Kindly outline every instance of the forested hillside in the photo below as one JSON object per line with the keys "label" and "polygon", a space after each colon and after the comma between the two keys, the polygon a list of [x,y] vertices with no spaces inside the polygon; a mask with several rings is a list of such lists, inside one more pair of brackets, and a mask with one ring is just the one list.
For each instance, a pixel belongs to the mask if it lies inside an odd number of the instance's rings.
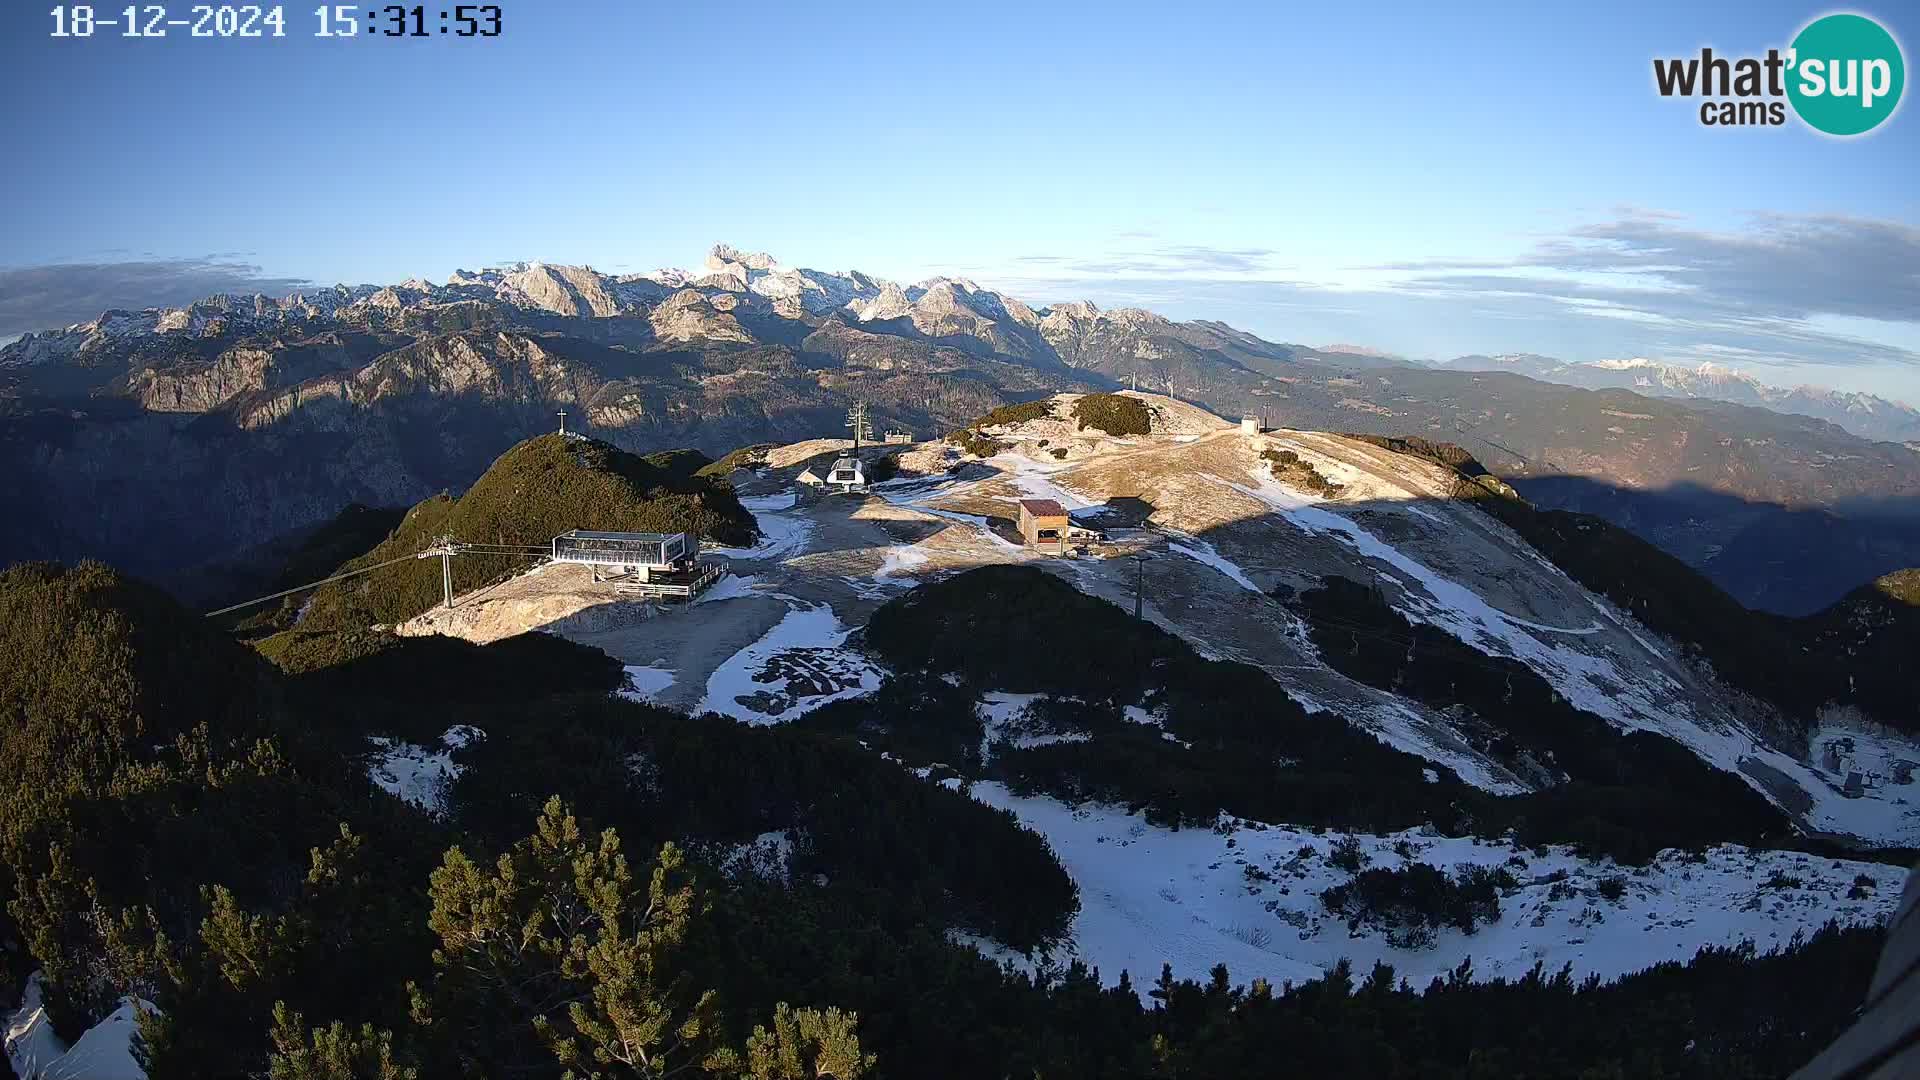
{"label": "forested hillside", "polygon": [[[665,451],[642,457],[592,439],[557,434],[537,437],[508,449],[458,498],[440,495],[414,506],[384,542],[337,568],[344,573],[417,554],[444,538],[470,544],[502,546],[461,558],[462,589],[492,581],[529,566],[550,538],[572,529],[655,532],[687,531],[724,544],[750,544],[755,534],[753,521],[723,479],[702,471],[710,460],[695,451]],[[300,625],[305,628],[344,629],[376,623],[394,624],[427,610],[443,597],[438,565],[409,560],[314,592]],[[283,626],[297,608],[283,607]]]}
{"label": "forested hillside", "polygon": [[[10,987],[38,969],[53,1030],[69,1041],[126,996],[137,999],[148,1076],[301,1078],[547,1075],[593,1061],[601,1075],[881,1076],[1086,1075],[1141,1077],[1248,1075],[1285,1059],[1304,1069],[1377,1075],[1773,1075],[1844,1025],[1878,944],[1871,930],[1829,931],[1776,955],[1719,950],[1602,988],[1553,976],[1469,982],[1468,971],[1417,994],[1384,969],[1292,986],[1235,986],[1230,972],[1132,973],[1152,989],[1106,988],[1078,967],[1035,978],[999,968],[946,938],[956,928],[1044,947],[1078,905],[1043,841],[1004,816],[861,748],[846,727],[911,743],[942,738],[934,712],[882,694],[874,725],[832,720],[770,731],[615,700],[619,669],[591,650],[536,636],[485,647],[357,632],[275,638],[270,665],[149,590],[100,567],[28,565],[0,573],[6,665],[0,667],[8,805],[0,863]],[[480,731],[447,787],[412,805],[367,784],[368,734],[422,738],[451,717]],[[1143,670],[1167,669],[1167,695],[1199,703],[1233,678],[1150,636],[1134,647]],[[1004,664],[985,628],[957,670]],[[1212,738],[1199,712],[1175,724],[1196,742]],[[1776,1021],[1794,996],[1794,1023]]]}

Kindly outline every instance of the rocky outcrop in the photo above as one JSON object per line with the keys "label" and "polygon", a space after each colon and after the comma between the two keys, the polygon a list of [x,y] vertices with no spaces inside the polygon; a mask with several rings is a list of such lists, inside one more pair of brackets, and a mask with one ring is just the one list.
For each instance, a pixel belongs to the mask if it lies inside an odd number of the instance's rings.
{"label": "rocky outcrop", "polygon": [[715,245],[706,257],[705,264],[710,270],[720,271],[728,267],[737,265],[746,270],[768,271],[779,265],[773,256],[763,252],[745,252],[724,243]]}
{"label": "rocky outcrop", "polygon": [[889,281],[882,284],[877,295],[863,301],[857,301],[852,304],[852,310],[861,321],[890,320],[908,315],[913,310],[913,302],[897,284]]}
{"label": "rocky outcrop", "polygon": [[610,280],[589,268],[570,266],[552,266],[536,263],[505,277],[503,284],[510,293],[523,301],[525,306],[569,317],[606,317],[622,313],[623,307],[610,288]]}
{"label": "rocky outcrop", "polygon": [[668,342],[730,342],[751,343],[754,339],[732,313],[738,304],[737,298],[725,293],[710,296],[690,287],[676,293],[658,306],[648,317],[657,339]]}

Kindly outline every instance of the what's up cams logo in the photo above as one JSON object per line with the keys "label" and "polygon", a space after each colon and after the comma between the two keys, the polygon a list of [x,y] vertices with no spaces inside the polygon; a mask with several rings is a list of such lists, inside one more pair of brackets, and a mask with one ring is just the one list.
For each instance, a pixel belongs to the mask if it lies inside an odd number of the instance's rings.
{"label": "what's up cams logo", "polygon": [[1654,82],[1662,97],[1703,98],[1698,113],[1701,124],[1716,127],[1785,125],[1788,107],[1808,126],[1831,136],[1850,137],[1864,134],[1882,125],[1897,110],[1904,86],[1904,58],[1898,41],[1880,23],[1859,14],[1843,13],[1819,17],[1800,30],[1786,50],[1769,49],[1763,57],[1727,58],[1706,47],[1695,57],[1653,59]]}

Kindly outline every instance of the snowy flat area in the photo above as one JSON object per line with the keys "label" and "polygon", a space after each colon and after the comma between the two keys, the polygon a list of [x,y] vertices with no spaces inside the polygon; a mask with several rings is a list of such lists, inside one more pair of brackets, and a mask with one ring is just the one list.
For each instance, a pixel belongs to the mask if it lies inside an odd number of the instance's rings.
{"label": "snowy flat area", "polygon": [[[997,782],[972,785],[973,798],[1012,813],[1046,838],[1080,888],[1082,908],[1056,961],[1076,957],[1099,969],[1103,982],[1112,986],[1125,969],[1144,993],[1168,962],[1177,977],[1203,978],[1214,964],[1225,962],[1235,983],[1314,979],[1344,956],[1363,974],[1377,959],[1419,987],[1471,956],[1476,977],[1518,976],[1542,962],[1550,972],[1570,963],[1576,976],[1594,973],[1611,978],[1666,960],[1686,961],[1702,946],[1751,940],[1763,951],[1828,922],[1880,922],[1892,916],[1906,871],[1896,866],[1725,846],[1709,850],[1699,862],[1670,851],[1644,869],[1585,861],[1560,847],[1540,856],[1502,844],[1423,835],[1418,831],[1382,836],[1355,834],[1372,868],[1404,865],[1394,845],[1405,842],[1414,858],[1451,873],[1458,863],[1507,867],[1523,885],[1501,901],[1501,919],[1470,934],[1440,929],[1430,949],[1396,949],[1378,929],[1351,934],[1345,921],[1325,911],[1319,893],[1353,876],[1327,862],[1330,849],[1344,835],[1225,819],[1224,830],[1161,828],[1121,809],[1014,795]],[[1618,876],[1626,886],[1618,901],[1603,897],[1599,883]],[[1864,899],[1848,898],[1857,876],[1872,880]]]}

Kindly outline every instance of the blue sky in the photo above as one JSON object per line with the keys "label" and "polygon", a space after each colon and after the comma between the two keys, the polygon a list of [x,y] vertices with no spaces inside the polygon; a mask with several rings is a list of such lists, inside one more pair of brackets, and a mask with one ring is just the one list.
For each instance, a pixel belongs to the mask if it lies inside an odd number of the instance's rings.
{"label": "blue sky", "polygon": [[[1910,106],[1868,138],[1834,141],[1800,127],[1718,130],[1700,126],[1695,104],[1656,96],[1649,61],[1711,47],[1738,56],[1782,45],[1824,6],[1768,3],[1606,5],[644,4],[628,0],[506,1],[498,40],[314,39],[312,4],[288,5],[286,40],[50,40],[49,5],[9,5],[1,18],[0,324],[0,338],[55,314],[49,280],[124,304],[161,301],[168,285],[388,281],[522,259],[585,263],[613,273],[695,263],[714,241],[771,251],[790,263],[909,279],[959,272],[1040,303],[1082,297],[1228,321],[1281,341],[1362,343],[1430,359],[1470,352],[1534,351],[1578,359],[1641,355],[1731,362],[1770,377],[1875,390],[1920,401],[1920,119]],[[1920,40],[1912,8],[1867,6],[1904,41]]]}

